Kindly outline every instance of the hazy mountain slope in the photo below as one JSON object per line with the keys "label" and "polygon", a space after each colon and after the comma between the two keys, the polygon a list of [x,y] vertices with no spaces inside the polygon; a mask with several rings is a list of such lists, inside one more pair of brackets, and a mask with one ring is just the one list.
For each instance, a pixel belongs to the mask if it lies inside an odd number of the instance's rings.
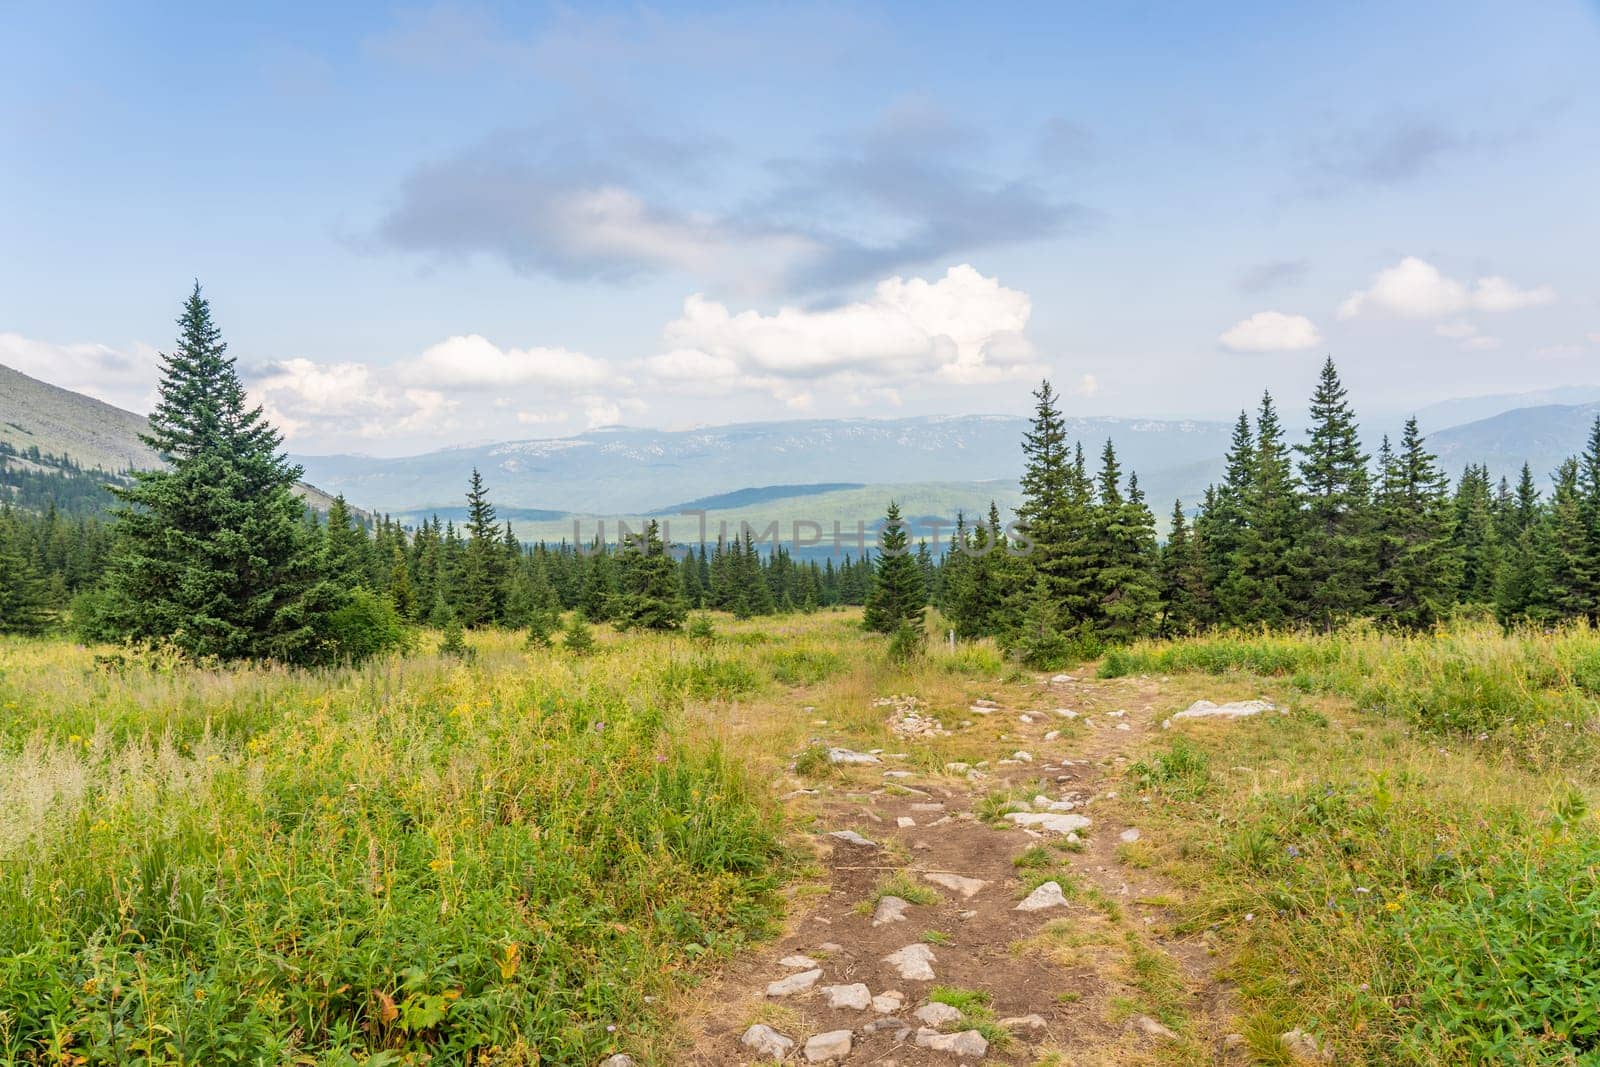
{"label": "hazy mountain slope", "polygon": [[[42,453],[69,457],[84,467],[114,472],[130,469],[151,469],[159,465],[159,459],[139,438],[147,430],[147,418],[81,394],[52,385],[0,364],[0,439],[24,453],[36,445]],[[297,490],[314,508],[325,511],[332,501],[332,496],[311,485],[302,483]]]}
{"label": "hazy mountain slope", "polygon": [[69,457],[85,467],[115,472],[133,468],[149,468],[157,463],[156,457],[137,437],[146,428],[145,418],[90,397],[45,383],[0,365],[0,440],[11,444],[22,453],[35,446],[42,452]]}
{"label": "hazy mountain slope", "polygon": [[[610,428],[563,439],[514,442],[449,450],[396,459],[349,456],[301,456],[310,480],[352,498],[397,513],[459,503],[469,470],[476,466],[484,475],[497,503],[596,514],[643,512],[756,486],[831,482],[890,483],[1015,480],[1022,467],[1020,444],[1027,420],[1009,416],[960,416],[898,419],[807,420],[733,425],[685,431]],[[1148,473],[1224,453],[1229,428],[1223,423],[1106,418],[1068,419],[1070,436],[1081,438],[1094,463],[1106,437],[1114,439],[1125,467]]]}
{"label": "hazy mountain slope", "polygon": [[1456,428],[1517,410],[1542,407],[1592,404],[1600,400],[1600,386],[1565,386],[1521,393],[1490,395],[1447,400],[1420,409],[1415,413],[1424,432],[1433,433],[1449,428]]}
{"label": "hazy mountain slope", "polygon": [[1596,417],[1600,415],[1600,403],[1537,406],[1510,411],[1431,434],[1427,441],[1453,477],[1469,462],[1485,462],[1496,476],[1515,477],[1524,461],[1530,463],[1537,479],[1543,484],[1563,459],[1583,452]]}

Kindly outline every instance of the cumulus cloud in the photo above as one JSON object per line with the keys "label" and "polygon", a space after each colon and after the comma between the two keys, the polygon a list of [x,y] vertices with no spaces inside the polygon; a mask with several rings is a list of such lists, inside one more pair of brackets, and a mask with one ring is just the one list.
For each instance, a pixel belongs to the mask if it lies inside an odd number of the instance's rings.
{"label": "cumulus cloud", "polygon": [[1481,277],[1473,285],[1448,277],[1431,264],[1417,257],[1406,257],[1397,264],[1378,272],[1367,289],[1353,292],[1339,305],[1338,318],[1345,319],[1370,314],[1407,318],[1436,318],[1468,311],[1503,312],[1554,303],[1557,294],[1547,285],[1524,290],[1501,276]]}
{"label": "cumulus cloud", "polygon": [[686,299],[682,315],[665,327],[666,351],[643,362],[656,381],[689,389],[722,390],[735,386],[766,389],[793,406],[806,403],[813,383],[823,382],[853,389],[887,388],[919,382],[974,384],[1036,374],[1040,369],[1024,332],[1032,308],[1028,294],[1005,287],[968,265],[959,265],[937,280],[894,277],[878,283],[869,299],[817,310],[788,306],[768,315],[755,310],[736,311],[698,294]]}
{"label": "cumulus cloud", "polygon": [[1320,342],[1321,336],[1315,324],[1305,316],[1270,310],[1256,313],[1238,322],[1218,337],[1219,343],[1227,349],[1237,352],[1267,352],[1300,350],[1312,347]]}
{"label": "cumulus cloud", "polygon": [[395,371],[402,380],[420,385],[466,389],[496,389],[533,385],[541,385],[572,389],[617,383],[617,375],[609,364],[588,355],[563,348],[537,347],[526,349],[502,349],[479,334],[452,337],[428,348],[418,358],[400,363]]}
{"label": "cumulus cloud", "polygon": [[160,373],[160,355],[156,349],[139,343],[123,350],[99,343],[75,343],[61,344],[29,338],[14,332],[0,332],[0,363],[24,374],[126,409],[144,413],[153,406]]}

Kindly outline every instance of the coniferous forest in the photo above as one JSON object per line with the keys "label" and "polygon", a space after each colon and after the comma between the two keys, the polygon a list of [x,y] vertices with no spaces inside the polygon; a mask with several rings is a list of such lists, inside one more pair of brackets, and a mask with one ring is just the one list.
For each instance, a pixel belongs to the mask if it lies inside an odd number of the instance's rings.
{"label": "coniferous forest", "polygon": [[[467,517],[462,527],[435,517],[415,528],[358,511],[339,497],[324,515],[290,492],[300,472],[281,457],[278,433],[251,407],[198,286],[185,305],[146,441],[168,464],[107,485],[65,460],[55,478],[22,478],[0,516],[0,626],[15,633],[69,626],[85,639],[170,642],[194,656],[312,664],[351,659],[405,644],[410,626],[548,628],[553,615],[572,610],[622,628],[677,629],[694,608],[746,617],[865,604],[867,628],[889,633],[920,623],[924,606],[935,605],[959,638],[991,637],[1029,665],[1053,664],[1138,638],[1240,628],[1331,628],[1353,619],[1418,630],[1458,612],[1489,613],[1505,624],[1600,617],[1600,421],[1584,454],[1561,464],[1546,495],[1527,466],[1515,484],[1469,464],[1452,483],[1411,419],[1400,437],[1368,451],[1332,358],[1324,363],[1310,403],[1304,440],[1290,441],[1271,395],[1238,416],[1222,479],[1197,502],[1173,501],[1164,541],[1135,471],[1124,471],[1109,441],[1094,456],[1068,438],[1058,395],[1043,382],[1021,450],[1023,502],[1017,515],[959,515],[948,545],[917,538],[890,501],[876,552],[805,560],[747,527],[710,544],[665,544],[655,521],[615,542],[527,544],[498,515],[479,471],[464,472]],[[102,519],[94,492],[116,502]]]}

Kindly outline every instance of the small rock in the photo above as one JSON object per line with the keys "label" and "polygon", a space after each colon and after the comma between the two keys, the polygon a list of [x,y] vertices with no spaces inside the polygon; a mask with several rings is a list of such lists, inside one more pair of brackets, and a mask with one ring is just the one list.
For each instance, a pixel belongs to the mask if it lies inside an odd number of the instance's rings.
{"label": "small rock", "polygon": [[860,982],[846,985],[834,985],[820,988],[829,1007],[838,1009],[865,1010],[871,1005],[872,999],[869,988]]}
{"label": "small rock", "polygon": [[1050,680],[1051,685],[1060,685],[1069,684],[1075,680],[1070,675],[1062,673],[1054,675]]}
{"label": "small rock", "polygon": [[1052,832],[1065,834],[1089,827],[1092,823],[1088,817],[1076,814],[1054,813],[1011,812],[1005,815],[1006,819],[1020,826],[1027,827],[1036,827]]}
{"label": "small rock", "polygon": [[896,819],[897,828],[905,829],[906,828],[914,828],[917,824],[914,818],[907,816],[901,816]]}
{"label": "small rock", "polygon": [[1280,1035],[1279,1039],[1284,1049],[1299,1060],[1317,1063],[1332,1061],[1331,1054],[1321,1046],[1315,1036],[1297,1028]]}
{"label": "small rock", "polygon": [[1119,731],[1131,731],[1131,726],[1126,723],[1118,723],[1115,728]]}
{"label": "small rock", "polygon": [[1167,1041],[1174,1041],[1178,1039],[1177,1034],[1169,1028],[1147,1016],[1141,1015],[1130,1021],[1126,1028],[1139,1032],[1146,1036],[1156,1040]]}
{"label": "small rock", "polygon": [[770,997],[785,997],[808,991],[819,980],[823,972],[819,967],[768,983],[765,994]]}
{"label": "small rock", "polygon": [[819,964],[810,957],[799,954],[794,954],[780,959],[779,965],[787,968],[804,970],[816,968]]}
{"label": "small rock", "polygon": [[910,810],[917,812],[941,812],[944,808],[943,802],[919,802],[910,805]]}
{"label": "small rock", "polygon": [[1026,713],[1019,715],[1019,721],[1026,724],[1030,724],[1034,722],[1034,718]]}
{"label": "small rock", "polygon": [[897,896],[887,895],[879,900],[872,918],[872,925],[876,927],[892,923],[906,921],[905,911],[911,906],[909,902]]}
{"label": "small rock", "polygon": [[918,943],[908,945],[884,958],[883,961],[895,967],[901,978],[916,981],[932,981],[935,977],[932,965],[937,959],[931,948],[925,944]]}
{"label": "small rock", "polygon": [[883,772],[883,777],[894,779],[908,779],[914,777],[914,773],[909,771],[899,770],[889,770]]}
{"label": "small rock", "polygon": [[803,1052],[806,1061],[812,1063],[820,1063],[843,1059],[849,1055],[852,1049],[853,1035],[850,1030],[837,1030],[815,1035],[808,1039],[804,1045]]}
{"label": "small rock", "polygon": [[1061,887],[1057,881],[1048,881],[1040,885],[1013,909],[1028,912],[1067,906],[1067,901]]}
{"label": "small rock", "polygon": [[934,884],[958,893],[965,899],[969,899],[988,885],[986,881],[945,872],[923,872],[924,879]]}
{"label": "small rock", "polygon": [[912,1027],[902,1019],[890,1017],[876,1020],[866,1025],[863,1029],[866,1033],[890,1032],[894,1041],[903,1041],[912,1033]]}
{"label": "small rock", "polygon": [[1128,828],[1119,835],[1119,840],[1124,843],[1133,843],[1139,841],[1141,837],[1141,831],[1137,828]]}
{"label": "small rock", "polygon": [[1071,720],[1079,717],[1079,713],[1074,710],[1066,708],[1057,708],[1054,713],[1063,718]]}
{"label": "small rock", "polygon": [[801,788],[790,791],[780,795],[778,799],[782,801],[787,801],[806,796],[818,795],[818,790]]}
{"label": "small rock", "polygon": [[1047,1029],[1049,1023],[1041,1015],[1034,1013],[1023,1016],[1004,1018],[999,1021],[999,1025],[1011,1031],[1038,1031]]}
{"label": "small rock", "polygon": [[837,765],[860,765],[877,764],[881,762],[877,756],[837,747],[828,749],[827,756],[829,763]]}
{"label": "small rock", "polygon": [[742,1046],[749,1049],[757,1055],[767,1059],[776,1060],[783,1060],[794,1047],[794,1041],[769,1026],[761,1023],[751,1026],[743,1035],[740,1042]]}
{"label": "small rock", "polygon": [[974,705],[968,708],[970,713],[982,716],[986,716],[991,715],[994,709],[991,707],[987,707],[978,705]]}
{"label": "small rock", "polygon": [[626,1054],[615,1054],[601,1061],[600,1067],[636,1067],[636,1061],[630,1056]]}
{"label": "small rock", "polygon": [[876,843],[852,830],[832,831],[829,836],[856,846],[873,848],[877,847]]}
{"label": "small rock", "polygon": [[914,1014],[915,1018],[928,1026],[938,1028],[958,1021],[962,1016],[961,1012],[953,1006],[937,1002],[930,1002],[918,1008]]}
{"label": "small rock", "polygon": [[829,955],[836,954],[843,951],[843,946],[837,943],[831,942],[824,942],[818,946],[816,951],[822,954]]}
{"label": "small rock", "polygon": [[966,773],[972,769],[970,764],[964,762],[954,761],[945,763],[944,769],[947,773],[954,774],[962,774]]}
{"label": "small rock", "polygon": [[1025,763],[1029,763],[1033,761],[1033,757],[1031,753],[1023,750],[1018,750],[1010,757],[1014,760]]}
{"label": "small rock", "polygon": [[1058,730],[1049,730],[1043,737],[1044,742],[1051,742],[1056,740],[1061,736],[1061,732]]}
{"label": "small rock", "polygon": [[873,997],[871,1003],[872,1009],[879,1014],[890,1015],[900,1010],[904,1004],[904,993],[892,990],[883,992]]}
{"label": "small rock", "polygon": [[960,1056],[969,1056],[982,1059],[988,1052],[988,1042],[978,1030],[969,1030],[951,1034],[944,1034],[929,1028],[923,1028],[918,1031],[915,1038],[916,1045],[930,1050],[949,1053]]}
{"label": "small rock", "polygon": [[1244,1062],[1248,1057],[1248,1043],[1244,1035],[1237,1033],[1229,1033],[1222,1038],[1220,1045],[1221,1058],[1225,1061],[1232,1062]]}

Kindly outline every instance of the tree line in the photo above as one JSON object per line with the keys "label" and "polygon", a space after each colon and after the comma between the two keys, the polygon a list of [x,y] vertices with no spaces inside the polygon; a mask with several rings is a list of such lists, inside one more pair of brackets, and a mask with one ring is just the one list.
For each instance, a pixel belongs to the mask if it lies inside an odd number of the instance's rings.
{"label": "tree line", "polygon": [[1175,500],[1166,542],[1157,544],[1155,521],[1133,474],[1125,478],[1109,441],[1093,474],[1080,444],[1069,446],[1056,394],[1043,382],[1023,445],[1025,465],[1016,534],[1008,538],[993,508],[986,523],[961,524],[954,551],[944,557],[938,603],[962,637],[994,636],[1027,661],[1045,663],[1139,637],[1245,627],[1332,627],[1356,618],[1417,630],[1460,610],[1492,612],[1506,624],[1583,617],[1600,622],[1600,419],[1583,454],[1561,463],[1547,498],[1525,464],[1517,481],[1493,480],[1486,466],[1470,464],[1452,487],[1412,417],[1396,443],[1384,436],[1374,457],[1365,452],[1346,390],[1330,357],[1312,394],[1305,440],[1290,445],[1270,394],[1264,394],[1254,416],[1242,411],[1233,432],[1222,482],[1207,489],[1194,515]]}
{"label": "tree line", "polygon": [[359,515],[340,496],[321,517],[293,493],[301,471],[281,454],[281,438],[247,398],[198,285],[186,303],[145,440],[165,464],[108,487],[118,502],[111,521],[0,505],[0,630],[36,632],[66,614],[85,639],[168,643],[193,656],[312,664],[353,660],[406,642],[410,626],[549,628],[556,613],[572,612],[622,628],[677,629],[695,608],[749,616],[865,604],[864,624],[909,650],[920,642],[925,607],[936,604],[960,638],[993,637],[1027,663],[1046,664],[1136,638],[1232,627],[1334,626],[1356,617],[1416,629],[1463,608],[1490,610],[1506,622],[1600,616],[1600,420],[1583,455],[1561,464],[1547,498],[1526,466],[1514,485],[1473,464],[1452,487],[1412,419],[1396,443],[1384,438],[1374,458],[1363,450],[1354,413],[1331,358],[1321,368],[1304,441],[1290,445],[1270,394],[1237,419],[1221,482],[1209,488],[1193,513],[1177,500],[1164,543],[1135,473],[1125,472],[1110,441],[1092,465],[1081,443],[1068,441],[1058,396],[1043,382],[1023,444],[1022,502],[1010,526],[992,503],[986,516],[959,515],[950,546],[912,546],[897,506],[890,504],[874,557],[801,561],[777,544],[766,549],[748,528],[711,546],[667,545],[655,521],[616,544],[526,544],[498,516],[480,472],[470,473],[463,525],[433,517],[413,530],[390,518]]}

